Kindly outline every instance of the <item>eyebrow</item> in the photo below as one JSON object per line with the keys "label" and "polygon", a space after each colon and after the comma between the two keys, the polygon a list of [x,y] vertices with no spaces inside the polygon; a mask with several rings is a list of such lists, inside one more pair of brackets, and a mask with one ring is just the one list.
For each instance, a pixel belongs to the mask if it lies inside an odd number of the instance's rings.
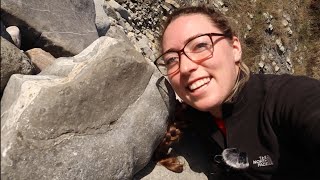
{"label": "eyebrow", "polygon": [[[190,37],[183,41],[184,46],[183,47],[182,49],[171,48],[164,52],[162,53],[174,52],[181,51],[185,46],[185,45],[193,39],[204,34],[200,33],[197,33],[199,34],[196,34]],[[205,34],[207,34],[206,32]]]}

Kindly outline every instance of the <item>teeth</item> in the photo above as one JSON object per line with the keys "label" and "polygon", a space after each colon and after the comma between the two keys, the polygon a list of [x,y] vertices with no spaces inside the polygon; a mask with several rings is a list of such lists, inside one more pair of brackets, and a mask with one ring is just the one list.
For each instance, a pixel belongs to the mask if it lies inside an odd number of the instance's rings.
{"label": "teeth", "polygon": [[192,90],[194,90],[202,86],[210,81],[210,78],[208,77],[206,78],[204,78],[199,80],[195,82],[190,85],[189,84],[189,89]]}

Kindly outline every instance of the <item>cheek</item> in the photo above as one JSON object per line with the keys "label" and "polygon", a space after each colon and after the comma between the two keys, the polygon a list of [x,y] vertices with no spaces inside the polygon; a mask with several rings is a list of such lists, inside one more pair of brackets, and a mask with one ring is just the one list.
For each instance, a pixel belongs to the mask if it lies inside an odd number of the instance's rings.
{"label": "cheek", "polygon": [[181,84],[179,78],[174,76],[175,77],[170,77],[168,78],[171,85],[174,90],[177,94],[182,94],[180,93],[184,88]]}

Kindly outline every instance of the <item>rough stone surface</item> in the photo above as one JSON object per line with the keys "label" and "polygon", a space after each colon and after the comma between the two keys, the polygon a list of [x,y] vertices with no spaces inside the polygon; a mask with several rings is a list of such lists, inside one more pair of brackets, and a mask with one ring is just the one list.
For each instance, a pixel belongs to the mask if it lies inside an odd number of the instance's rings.
{"label": "rough stone surface", "polygon": [[33,70],[34,68],[31,63],[30,59],[23,53],[14,45],[2,37],[1,38],[1,89],[1,96],[12,74],[33,74]]}
{"label": "rough stone surface", "polygon": [[114,0],[110,0],[106,2],[121,15],[121,17],[128,21],[129,21],[130,13],[128,11],[115,1]]}
{"label": "rough stone surface", "polygon": [[35,74],[37,74],[41,72],[44,69],[50,65],[54,63],[55,58],[49,53],[39,48],[34,48],[25,52],[25,53],[30,59],[35,68]]}
{"label": "rough stone surface", "polygon": [[22,41],[22,48],[27,49],[31,49],[25,44],[32,44],[37,47],[41,47],[46,51],[57,57],[74,55],[79,53],[99,37],[95,26],[95,11],[94,2],[91,0],[74,0],[70,1],[58,0],[53,1],[49,0],[22,0],[18,1],[14,0],[1,0],[1,19],[7,27],[13,25],[18,26],[22,34],[24,34]]}
{"label": "rough stone surface", "polygon": [[174,94],[167,84],[156,76],[151,76],[154,69],[141,55],[125,42],[116,40],[108,37],[103,37],[96,41],[81,53],[73,57],[57,59],[54,64],[35,76],[14,75],[9,82],[1,102],[1,179],[96,179],[130,179],[149,162],[153,151],[160,141],[166,128],[166,123]]}
{"label": "rough stone surface", "polygon": [[95,22],[97,29],[99,37],[100,36],[105,36],[105,35],[110,27],[110,22],[108,17],[104,9],[104,6],[106,2],[105,0],[94,0],[95,5],[95,9],[96,15]]}

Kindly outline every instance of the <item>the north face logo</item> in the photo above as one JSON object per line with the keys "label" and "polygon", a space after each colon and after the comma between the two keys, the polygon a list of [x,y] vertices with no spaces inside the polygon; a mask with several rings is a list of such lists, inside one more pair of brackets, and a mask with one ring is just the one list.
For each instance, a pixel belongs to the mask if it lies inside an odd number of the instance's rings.
{"label": "the north face logo", "polygon": [[270,156],[269,155],[265,155],[263,156],[259,156],[259,159],[257,160],[253,160],[253,164],[257,164],[258,167],[262,167],[269,166],[273,165],[273,162]]}

